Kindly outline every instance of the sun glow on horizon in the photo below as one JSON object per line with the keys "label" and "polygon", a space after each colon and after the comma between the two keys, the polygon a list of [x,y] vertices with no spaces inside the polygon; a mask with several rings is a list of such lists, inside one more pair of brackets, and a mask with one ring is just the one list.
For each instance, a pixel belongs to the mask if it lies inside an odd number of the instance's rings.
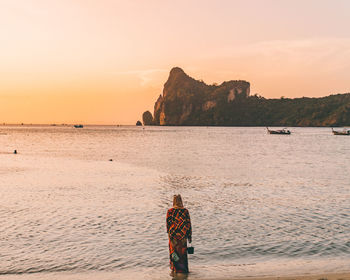
{"label": "sun glow on horizon", "polygon": [[323,96],[331,94],[350,92],[348,77],[350,66],[350,20],[347,13],[350,7],[350,2],[344,0],[332,1],[279,1],[275,0],[257,1],[177,1],[117,1],[108,0],[100,1],[15,0],[3,2],[0,14],[0,35],[3,39],[0,51],[0,123],[55,123],[134,124],[146,109],[152,112],[154,103],[161,91],[171,68],[177,65],[195,79],[202,79],[207,83],[220,83],[226,80],[243,79],[251,82],[251,94],[257,93],[268,98],[312,96]]}

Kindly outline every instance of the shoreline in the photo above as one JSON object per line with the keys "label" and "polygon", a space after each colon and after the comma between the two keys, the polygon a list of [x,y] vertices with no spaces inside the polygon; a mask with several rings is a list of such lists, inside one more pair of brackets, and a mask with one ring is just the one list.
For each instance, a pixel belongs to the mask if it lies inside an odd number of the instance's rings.
{"label": "shoreline", "polygon": [[[308,274],[281,276],[263,276],[259,277],[253,276],[240,277],[224,278],[213,278],[199,279],[202,280],[215,280],[213,279],[220,280],[248,280],[246,279],[255,280],[308,280],[346,280],[350,279],[350,272],[342,272],[340,273],[328,273],[312,274]],[[190,280],[191,278],[189,275],[188,279]]]}
{"label": "shoreline", "polygon": [[163,274],[163,276],[159,275],[152,275],[152,273],[138,273],[134,274],[124,273],[121,275],[118,273],[111,272],[99,273],[90,272],[86,273],[46,273],[42,274],[40,273],[18,274],[7,274],[0,275],[0,279],[21,280],[27,279],[32,280],[36,279],[41,280],[93,280],[97,279],[104,280],[112,280],[120,278],[129,280],[138,279],[144,279],[157,280],[161,279],[184,280],[252,280],[350,280],[350,272],[322,273],[308,274],[310,273],[291,275],[259,276],[244,276],[220,277],[211,276],[207,278],[190,274],[186,277],[185,275],[178,275],[173,277],[168,273]]}

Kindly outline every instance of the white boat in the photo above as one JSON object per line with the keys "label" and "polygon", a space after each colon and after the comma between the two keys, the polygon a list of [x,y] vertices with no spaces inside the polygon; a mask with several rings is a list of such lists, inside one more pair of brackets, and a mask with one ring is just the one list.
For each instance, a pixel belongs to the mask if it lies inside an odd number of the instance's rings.
{"label": "white boat", "polygon": [[350,135],[350,130],[345,128],[341,131],[337,131],[332,128],[332,133],[335,135]]}
{"label": "white boat", "polygon": [[270,134],[274,134],[285,135],[289,135],[291,134],[290,130],[289,130],[286,128],[284,128],[280,130],[270,130],[267,126],[266,129],[267,127],[267,132]]}

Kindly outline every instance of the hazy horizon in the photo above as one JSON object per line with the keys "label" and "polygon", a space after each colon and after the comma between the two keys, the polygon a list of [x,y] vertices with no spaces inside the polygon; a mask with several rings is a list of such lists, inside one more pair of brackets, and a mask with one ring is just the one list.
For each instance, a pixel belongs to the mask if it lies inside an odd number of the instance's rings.
{"label": "hazy horizon", "polygon": [[210,84],[215,82],[219,84],[226,80],[242,79],[251,82],[251,94],[258,94],[267,98],[294,97],[317,97],[350,92],[348,73],[350,69],[350,19],[347,14],[350,8],[350,2],[343,0],[280,1],[276,0],[224,1],[138,1],[131,2],[106,0],[97,2],[77,0],[73,1],[14,0],[2,2],[0,35],[3,39],[0,55],[1,62],[0,69],[0,123],[52,124],[72,123],[93,124],[133,124],[142,117],[143,111],[150,110],[153,114],[153,106],[162,89],[171,68],[177,66],[182,68],[190,76]]}

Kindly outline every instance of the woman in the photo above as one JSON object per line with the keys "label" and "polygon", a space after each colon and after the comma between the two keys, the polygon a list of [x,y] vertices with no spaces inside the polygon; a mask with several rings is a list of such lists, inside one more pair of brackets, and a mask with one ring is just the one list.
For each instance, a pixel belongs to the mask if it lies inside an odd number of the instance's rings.
{"label": "woman", "polygon": [[189,271],[188,267],[187,248],[187,239],[191,244],[191,235],[192,233],[190,217],[188,210],[185,208],[183,206],[181,195],[174,195],[173,200],[173,208],[169,209],[167,212],[166,220],[168,237],[169,237],[169,244],[170,266],[172,272],[177,273],[188,273]]}

